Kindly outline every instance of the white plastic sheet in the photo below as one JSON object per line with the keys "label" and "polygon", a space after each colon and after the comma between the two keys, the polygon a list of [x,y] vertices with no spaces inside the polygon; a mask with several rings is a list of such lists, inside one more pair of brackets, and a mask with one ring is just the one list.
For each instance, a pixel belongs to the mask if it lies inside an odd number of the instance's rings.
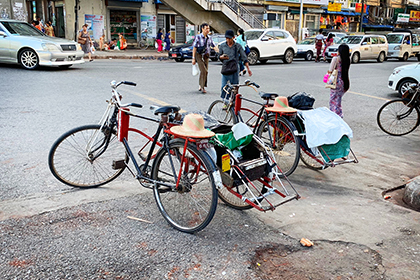
{"label": "white plastic sheet", "polygon": [[344,134],[350,138],[354,137],[351,129],[345,121],[340,117],[336,114],[325,107],[315,108],[317,109],[311,110],[299,111],[304,120],[303,120],[305,128],[306,134],[306,141],[309,148],[314,148],[326,144],[334,144],[338,142]]}

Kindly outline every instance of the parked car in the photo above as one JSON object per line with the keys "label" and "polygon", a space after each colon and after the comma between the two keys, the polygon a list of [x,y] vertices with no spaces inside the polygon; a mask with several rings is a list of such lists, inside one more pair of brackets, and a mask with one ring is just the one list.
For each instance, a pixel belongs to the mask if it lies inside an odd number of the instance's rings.
{"label": "parked car", "polygon": [[415,63],[403,66],[395,68],[391,74],[388,79],[388,87],[393,90],[398,91],[401,96],[408,90],[410,90],[409,84],[414,83],[419,83],[420,79],[420,63]]}
{"label": "parked car", "polygon": [[16,20],[0,19],[0,62],[9,63],[17,63],[26,69],[36,69],[39,65],[46,66],[57,66],[61,68],[67,68],[75,64],[79,64],[84,63],[84,53],[79,44],[74,41],[48,36],[43,33],[28,23]]}
{"label": "parked car", "polygon": [[382,35],[354,35],[350,36],[346,36],[344,37],[334,45],[327,48],[326,55],[327,59],[330,60],[338,54],[338,46],[343,43],[345,43],[349,46],[350,50],[351,62],[356,63],[363,59],[377,59],[378,62],[382,62],[387,58],[388,45],[386,37]]}
{"label": "parked car", "polygon": [[176,45],[172,45],[168,53],[168,54],[171,59],[175,59],[176,62],[182,62],[186,59],[192,59],[192,49],[193,49],[192,45],[194,41],[194,39],[190,39],[190,40],[185,43],[186,44]]}
{"label": "parked car", "polygon": [[[178,45],[173,45],[170,49],[168,53],[168,54],[171,59],[175,59],[176,62],[182,62],[186,59],[192,59],[192,53],[193,49],[192,45],[195,39],[191,39],[184,44]],[[211,49],[209,58],[213,61],[217,61],[218,59],[218,55],[214,49]],[[213,40],[216,45],[221,42],[220,36],[222,36],[224,42],[224,39],[225,41],[224,35],[220,35],[219,34],[211,36]]]}
{"label": "parked car", "polygon": [[260,61],[260,63],[266,63],[270,59],[282,59],[284,63],[288,64],[292,62],[294,57],[297,52],[296,43],[294,39],[288,31],[280,29],[268,28],[270,29],[251,29],[246,31],[245,34],[247,41],[249,47],[251,51],[248,55],[249,64],[253,65]]}
{"label": "parked car", "polygon": [[413,33],[409,30],[397,29],[393,32],[389,33],[386,35],[388,43],[388,53],[387,58],[394,58],[398,59],[402,61],[406,61],[409,57],[413,57],[417,56],[420,61],[420,55],[419,57],[420,49],[418,38],[418,34]]}
{"label": "parked car", "polygon": [[[309,61],[313,59],[316,55],[315,38],[316,37],[310,37],[300,41],[297,45],[297,52],[296,57],[299,58],[305,58],[305,60]],[[333,37],[334,43],[335,45],[341,38],[339,37]],[[322,52],[325,46],[326,45],[323,45]]]}

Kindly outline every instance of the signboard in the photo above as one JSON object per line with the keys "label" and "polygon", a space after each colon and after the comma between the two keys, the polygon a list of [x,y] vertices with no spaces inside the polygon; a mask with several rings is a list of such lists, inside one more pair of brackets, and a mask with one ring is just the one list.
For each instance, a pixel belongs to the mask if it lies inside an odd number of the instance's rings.
{"label": "signboard", "polygon": [[[362,3],[356,3],[355,10],[356,13],[361,13],[362,9]],[[367,5],[365,3],[364,8],[364,13],[366,14]]]}
{"label": "signboard", "polygon": [[420,11],[410,11],[410,16],[409,21],[412,22],[420,22]]}
{"label": "signboard", "polygon": [[104,16],[102,15],[91,15],[85,14],[85,24],[89,25],[88,26],[87,29],[92,38],[99,40],[99,39],[104,33]]}
{"label": "signboard", "polygon": [[399,13],[397,17],[397,22],[401,22],[408,23],[410,19],[410,15],[409,14],[405,14]]}
{"label": "signboard", "polygon": [[156,37],[157,30],[156,29],[156,16],[154,15],[141,15],[141,34],[142,38],[146,37],[148,38],[152,38]]}
{"label": "signboard", "polygon": [[341,10],[342,4],[340,3],[329,3],[328,6],[328,11],[335,12],[340,12]]}

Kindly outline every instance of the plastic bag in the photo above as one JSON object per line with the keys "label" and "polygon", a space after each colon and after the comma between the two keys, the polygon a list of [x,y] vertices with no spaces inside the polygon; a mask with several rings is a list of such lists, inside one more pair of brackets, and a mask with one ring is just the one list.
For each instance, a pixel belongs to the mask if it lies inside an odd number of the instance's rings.
{"label": "plastic bag", "polygon": [[94,54],[96,50],[95,50],[94,46],[91,46],[91,53]]}
{"label": "plastic bag", "polygon": [[310,93],[302,92],[296,92],[296,93],[288,97],[289,106],[296,109],[300,109],[302,110],[309,109],[313,108],[313,105],[315,101],[315,99]]}
{"label": "plastic bag", "polygon": [[325,74],[324,78],[323,76],[323,82],[326,83],[327,83],[330,76],[330,74],[326,73],[328,74]]}
{"label": "plastic bag", "polygon": [[199,74],[199,70],[197,62],[196,64],[192,65],[192,74],[193,76],[197,76]]}

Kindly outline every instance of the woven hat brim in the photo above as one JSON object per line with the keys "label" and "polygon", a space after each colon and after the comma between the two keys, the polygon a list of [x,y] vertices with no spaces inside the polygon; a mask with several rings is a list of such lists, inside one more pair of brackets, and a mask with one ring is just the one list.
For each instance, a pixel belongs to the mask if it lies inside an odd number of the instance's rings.
{"label": "woven hat brim", "polygon": [[283,113],[296,113],[297,111],[296,109],[289,107],[285,108],[275,107],[269,107],[271,108],[266,108],[266,111],[272,112]]}
{"label": "woven hat brim", "polygon": [[185,130],[185,128],[181,126],[175,126],[170,128],[170,131],[175,134],[181,136],[196,138],[209,138],[214,136],[216,134],[215,133],[211,131],[206,129],[198,131],[195,131]]}

